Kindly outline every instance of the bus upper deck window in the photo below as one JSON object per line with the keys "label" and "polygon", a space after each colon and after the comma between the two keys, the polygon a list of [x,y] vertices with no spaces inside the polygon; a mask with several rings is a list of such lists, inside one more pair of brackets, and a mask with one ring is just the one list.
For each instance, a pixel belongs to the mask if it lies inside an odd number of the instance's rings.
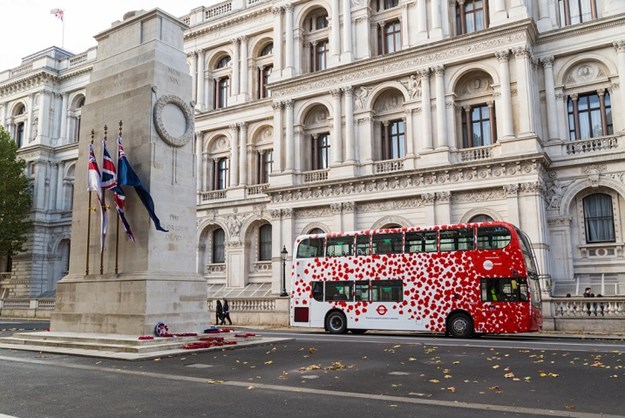
{"label": "bus upper deck window", "polygon": [[323,257],[323,250],[324,238],[308,238],[303,240],[299,245],[297,251],[297,258],[306,258]]}
{"label": "bus upper deck window", "polygon": [[356,238],[356,254],[359,255],[369,255],[370,253],[370,236],[368,235],[358,235]]}
{"label": "bus upper deck window", "polygon": [[330,257],[335,256],[348,256],[353,255],[354,236],[344,236],[342,237],[331,237],[327,238],[326,249],[326,256]]}
{"label": "bus upper deck window", "polygon": [[406,248],[406,252],[412,253],[423,252],[433,252],[437,251],[437,231],[420,231],[416,232],[406,233],[405,244]]}
{"label": "bus upper deck window", "polygon": [[473,250],[474,244],[473,234],[473,229],[454,229],[452,230],[446,230],[440,231],[440,251]]}
{"label": "bus upper deck window", "polygon": [[403,236],[401,233],[397,233],[393,234],[380,234],[372,236],[372,254],[397,254],[402,252],[402,248]]}
{"label": "bus upper deck window", "polygon": [[500,249],[505,247],[511,242],[511,233],[507,228],[500,226],[496,226],[492,227],[479,227],[477,231],[477,250],[485,250]]}

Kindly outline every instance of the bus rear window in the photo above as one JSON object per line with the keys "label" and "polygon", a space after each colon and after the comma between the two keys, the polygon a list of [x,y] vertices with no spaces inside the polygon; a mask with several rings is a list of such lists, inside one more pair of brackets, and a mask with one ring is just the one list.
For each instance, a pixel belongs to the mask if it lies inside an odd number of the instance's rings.
{"label": "bus rear window", "polygon": [[511,242],[511,233],[507,228],[499,226],[492,227],[479,227],[477,231],[477,250],[487,250],[500,249],[505,247]]}
{"label": "bus rear window", "polygon": [[308,238],[303,240],[298,246],[297,255],[298,258],[311,258],[324,256],[323,255],[324,238]]}

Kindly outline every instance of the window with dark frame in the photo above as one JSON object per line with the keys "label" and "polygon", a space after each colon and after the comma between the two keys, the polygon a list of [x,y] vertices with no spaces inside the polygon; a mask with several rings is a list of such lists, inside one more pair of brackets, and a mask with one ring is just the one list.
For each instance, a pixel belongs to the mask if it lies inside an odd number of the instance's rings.
{"label": "window with dark frame", "polygon": [[489,24],[488,15],[488,1],[482,0],[464,0],[466,1],[456,3],[456,32],[458,35],[472,33],[488,28]]}
{"label": "window with dark frame", "polygon": [[378,28],[379,48],[379,54],[382,55],[396,52],[401,50],[401,25],[398,19],[393,21],[380,23]]}
{"label": "window with dark frame", "polygon": [[225,263],[225,232],[220,228],[215,230],[214,229],[212,236],[213,240],[212,244],[212,263]]}
{"label": "window with dark frame", "polygon": [[329,168],[330,148],[329,133],[321,133],[312,135],[311,139],[312,151],[311,149],[312,154],[311,169],[314,170],[320,170]]}
{"label": "window with dark frame", "polygon": [[462,113],[461,122],[462,128],[463,148],[469,148],[482,146],[493,145],[496,141],[496,125],[494,103],[483,103],[464,107]]}
{"label": "window with dark frame", "polygon": [[569,128],[569,139],[572,141],[610,135],[614,133],[611,108],[610,93],[604,90],[600,90],[597,92],[582,94],[570,94],[567,105]]}
{"label": "window with dark frame", "polygon": [[560,15],[560,22],[563,27],[586,22],[597,19],[597,8],[595,0],[558,0],[559,11]]}
{"label": "window with dark frame", "polygon": [[259,246],[258,261],[270,261],[272,257],[271,249],[272,243],[272,226],[269,224],[264,224],[259,229]]}
{"label": "window with dark frame", "polygon": [[387,122],[383,122],[381,127],[382,135],[382,160],[395,159],[404,158],[406,153],[405,146],[405,124],[404,120],[400,119],[398,120],[392,120]]}
{"label": "window with dark frame", "polygon": [[585,230],[587,243],[615,242],[615,235],[612,197],[609,194],[597,193],[585,197],[582,202],[583,204]]}

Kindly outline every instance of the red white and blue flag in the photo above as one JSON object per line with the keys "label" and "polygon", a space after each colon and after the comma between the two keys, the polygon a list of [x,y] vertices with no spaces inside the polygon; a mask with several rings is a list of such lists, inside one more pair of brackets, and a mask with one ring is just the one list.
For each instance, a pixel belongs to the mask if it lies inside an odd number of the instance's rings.
{"label": "red white and blue flag", "polygon": [[101,201],[101,178],[99,169],[93,148],[93,144],[89,144],[89,151],[88,170],[87,187],[87,191],[94,191],[98,193],[98,197]]}
{"label": "red white and blue flag", "polygon": [[149,192],[142,184],[139,178],[132,168],[127,159],[122,143],[122,138],[120,135],[117,139],[118,143],[118,174],[119,186],[126,185],[133,186],[138,196],[145,207],[157,230],[167,232],[169,231],[162,227],[159,219],[155,213],[155,208],[153,200]]}
{"label": "red white and blue flag", "polygon": [[106,140],[103,140],[103,158],[102,181],[102,190],[112,190],[114,194],[114,200],[117,212],[119,217],[122,221],[127,236],[133,243],[135,239],[131,228],[125,216],[125,194],[122,188],[118,185],[116,168],[108,150],[106,144]]}
{"label": "red white and blue flag", "polygon": [[58,18],[62,21],[64,20],[64,12],[63,10],[58,8],[55,8],[50,10],[50,13],[54,15],[54,16]]}

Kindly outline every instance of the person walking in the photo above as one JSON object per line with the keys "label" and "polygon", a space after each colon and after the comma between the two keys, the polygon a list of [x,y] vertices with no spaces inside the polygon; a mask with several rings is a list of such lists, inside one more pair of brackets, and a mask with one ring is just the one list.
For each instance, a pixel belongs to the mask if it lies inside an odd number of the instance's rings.
{"label": "person walking", "polygon": [[232,322],[229,313],[229,306],[227,300],[224,299],[223,306],[223,312],[221,325],[225,325],[225,320],[227,319],[229,323],[229,325],[232,325]]}
{"label": "person walking", "polygon": [[224,318],[223,309],[221,301],[218,299],[216,303],[216,325],[218,325],[223,324]]}

